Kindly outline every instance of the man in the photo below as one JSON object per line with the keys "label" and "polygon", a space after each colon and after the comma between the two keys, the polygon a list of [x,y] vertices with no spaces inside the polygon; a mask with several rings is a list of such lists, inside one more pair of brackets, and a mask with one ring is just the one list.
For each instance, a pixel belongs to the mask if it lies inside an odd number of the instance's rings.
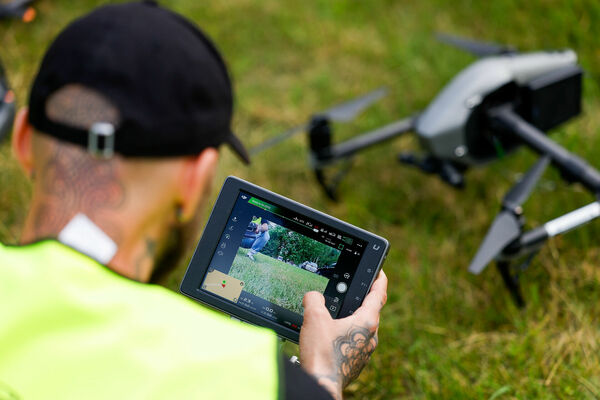
{"label": "man", "polygon": [[310,292],[304,298],[304,323],[300,337],[300,369],[279,356],[276,338],[270,331],[229,320],[161,287],[146,284],[162,265],[161,260],[174,260],[173,256],[189,245],[199,227],[198,218],[210,192],[218,158],[217,146],[226,142],[247,162],[247,154],[230,129],[232,106],[231,85],[222,59],[210,41],[188,20],[147,2],[105,6],[69,25],[48,49],[31,90],[28,109],[19,111],[13,135],[13,149],[22,167],[33,180],[33,196],[19,246],[0,246],[0,397],[31,399],[181,398],[230,399],[307,398],[342,397],[342,388],[359,375],[376,345],[379,311],[385,302],[387,280],[382,273],[361,308],[348,318],[332,321],[320,293]]}
{"label": "man", "polygon": [[254,255],[263,249],[270,239],[268,221],[264,220],[260,217],[253,217],[245,233],[241,243],[241,247],[248,248],[247,257],[254,261],[255,261]]}

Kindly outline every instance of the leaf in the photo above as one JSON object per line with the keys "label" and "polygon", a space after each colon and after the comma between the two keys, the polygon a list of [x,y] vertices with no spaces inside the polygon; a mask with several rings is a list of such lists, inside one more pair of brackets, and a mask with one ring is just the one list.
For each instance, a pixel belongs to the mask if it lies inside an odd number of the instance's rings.
{"label": "leaf", "polygon": [[504,386],[495,391],[489,399],[490,400],[494,400],[507,393],[511,391],[512,390],[511,386],[507,385],[505,386]]}

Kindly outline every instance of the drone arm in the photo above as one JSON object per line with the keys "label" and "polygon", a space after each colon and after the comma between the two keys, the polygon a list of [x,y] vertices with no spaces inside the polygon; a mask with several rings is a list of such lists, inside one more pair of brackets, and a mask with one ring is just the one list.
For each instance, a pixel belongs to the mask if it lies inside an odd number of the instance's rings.
{"label": "drone arm", "polygon": [[503,131],[507,131],[517,136],[524,142],[542,155],[546,154],[550,157],[553,163],[566,173],[569,178],[579,181],[586,187],[594,193],[600,193],[600,172],[590,165],[584,160],[569,152],[547,137],[544,133],[533,126],[523,119],[509,106],[500,106],[489,110],[488,113],[492,128],[496,128]]}
{"label": "drone arm", "polygon": [[566,214],[562,216],[550,221],[543,225],[543,227],[549,237],[553,237],[567,232],[600,217],[600,202],[596,201]]}
{"label": "drone arm", "polygon": [[594,220],[600,216],[600,202],[596,201],[552,220],[543,225],[523,233],[518,240],[514,242],[503,252],[502,256],[512,258],[517,255],[528,254],[538,249],[547,239],[567,232]]}
{"label": "drone arm", "polygon": [[337,160],[349,157],[364,149],[391,139],[414,129],[415,116],[404,119],[394,122],[344,142],[331,146],[326,157],[317,157],[316,162],[321,166],[328,164]]}

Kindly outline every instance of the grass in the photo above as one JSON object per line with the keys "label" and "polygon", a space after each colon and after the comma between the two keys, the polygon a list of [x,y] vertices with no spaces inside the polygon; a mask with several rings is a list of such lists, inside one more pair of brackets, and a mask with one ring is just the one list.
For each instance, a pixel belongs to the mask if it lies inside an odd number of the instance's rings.
{"label": "grass", "polygon": [[323,293],[329,280],[319,275],[301,269],[260,253],[254,254],[255,262],[246,257],[247,249],[239,248],[233,263],[229,275],[244,282],[244,290],[254,295],[303,316],[302,298],[306,292],[315,290]]}
{"label": "grass", "polygon": [[[521,278],[528,306],[523,311],[514,308],[494,268],[488,268],[481,276],[471,276],[466,269],[510,185],[536,158],[525,148],[504,159],[467,173],[467,187],[460,192],[449,188],[436,178],[396,164],[395,154],[418,145],[414,138],[405,138],[365,152],[355,159],[353,169],[340,188],[342,202],[330,203],[317,187],[307,167],[305,138],[297,137],[256,157],[251,168],[246,168],[224,149],[217,185],[232,173],[388,238],[392,247],[385,266],[389,279],[389,299],[381,318],[379,347],[359,379],[347,388],[348,399],[448,398],[475,399],[573,398],[587,399],[600,398],[600,224],[596,222],[548,242]],[[334,125],[336,141],[423,109],[450,78],[474,60],[469,56],[434,41],[433,32],[444,31],[516,45],[523,50],[572,47],[586,71],[583,115],[553,132],[552,138],[600,168],[600,3],[595,0],[475,1],[471,0],[369,1],[314,0],[309,2],[270,0],[254,1],[244,0],[172,0],[169,5],[200,23],[219,45],[230,65],[236,88],[235,130],[250,147],[293,125],[305,122],[311,113],[386,84],[391,94],[350,125]],[[25,103],[28,87],[44,50],[53,36],[69,21],[102,2],[93,0],[37,2],[39,18],[29,26],[15,21],[0,23],[0,52],[21,105]],[[0,151],[0,240],[13,243],[17,240],[31,190],[5,145]],[[592,201],[591,197],[577,185],[566,185],[552,170],[524,207],[530,227]],[[185,269],[184,264],[163,282],[175,290]]]}

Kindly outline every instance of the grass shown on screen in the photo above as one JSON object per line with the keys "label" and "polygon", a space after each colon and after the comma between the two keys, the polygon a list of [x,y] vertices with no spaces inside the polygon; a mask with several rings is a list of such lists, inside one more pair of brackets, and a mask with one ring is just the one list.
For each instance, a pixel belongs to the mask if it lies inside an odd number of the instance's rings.
{"label": "grass shown on screen", "polygon": [[235,258],[229,275],[245,282],[244,290],[256,296],[301,315],[303,314],[302,301],[305,292],[316,290],[322,293],[327,285],[328,279],[316,274],[288,264],[268,256],[258,253],[254,255],[255,261],[250,260],[246,255],[247,249],[240,248]]}

